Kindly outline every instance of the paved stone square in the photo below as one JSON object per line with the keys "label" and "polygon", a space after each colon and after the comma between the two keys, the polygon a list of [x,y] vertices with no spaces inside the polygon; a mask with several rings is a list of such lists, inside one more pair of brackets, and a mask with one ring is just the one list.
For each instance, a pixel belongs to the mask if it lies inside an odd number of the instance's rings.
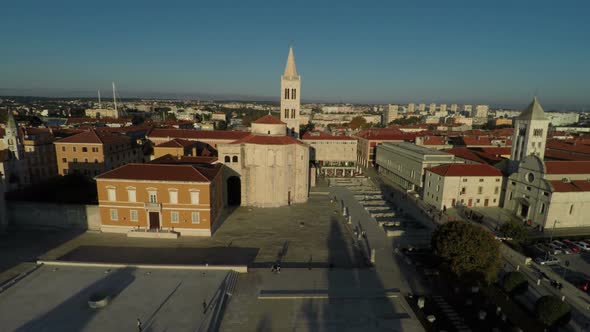
{"label": "paved stone square", "polygon": [[[205,323],[211,312],[203,313],[203,301],[210,305],[228,272],[218,271],[209,271],[204,274],[200,271],[134,269],[128,268],[107,270],[107,268],[43,266],[0,294],[0,323],[3,331],[137,331],[137,318],[141,320],[145,331],[195,331]],[[88,306],[88,301],[93,294],[101,294],[111,296],[110,302],[105,308],[93,309]]]}
{"label": "paved stone square", "polygon": [[[364,261],[355,247],[350,233],[341,214],[337,203],[331,203],[327,195],[311,195],[307,203],[277,208],[258,208],[240,207],[232,211],[220,227],[211,238],[189,237],[181,237],[177,239],[151,239],[129,238],[124,234],[98,233],[85,233],[42,255],[41,259],[56,260],[62,257],[75,256],[73,260],[107,262],[113,250],[125,255],[126,248],[205,248],[210,261],[223,265],[225,256],[229,265],[236,260],[228,256],[227,252],[240,249],[249,250],[256,249],[257,253],[250,263],[252,267],[267,267],[280,258],[284,267],[327,267],[331,264],[336,267],[360,267],[364,265]],[[161,250],[159,256],[163,264],[168,261],[166,251],[170,252],[169,258],[174,255],[175,250]],[[193,264],[203,263],[197,260]],[[227,248],[216,250],[211,248]]]}

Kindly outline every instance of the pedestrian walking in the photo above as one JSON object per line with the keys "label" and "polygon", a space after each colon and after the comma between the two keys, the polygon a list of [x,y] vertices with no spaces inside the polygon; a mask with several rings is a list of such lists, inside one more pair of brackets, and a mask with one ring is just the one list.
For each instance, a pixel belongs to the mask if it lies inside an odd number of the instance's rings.
{"label": "pedestrian walking", "polygon": [[207,304],[205,300],[204,300],[202,304],[203,306],[203,313],[205,314],[207,310]]}
{"label": "pedestrian walking", "polygon": [[280,264],[277,264],[276,271],[279,275],[280,273],[281,268]]}
{"label": "pedestrian walking", "polygon": [[144,329],[142,327],[142,323],[140,319],[138,317],[137,320],[137,327],[139,332],[140,332]]}

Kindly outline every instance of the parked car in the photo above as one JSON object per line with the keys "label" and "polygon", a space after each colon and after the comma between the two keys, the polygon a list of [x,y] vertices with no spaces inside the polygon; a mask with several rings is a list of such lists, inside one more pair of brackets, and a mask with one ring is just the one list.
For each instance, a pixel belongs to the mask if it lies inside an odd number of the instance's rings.
{"label": "parked car", "polygon": [[565,245],[566,244],[558,240],[555,240],[551,243],[553,244],[560,248],[563,252],[563,253],[567,254],[571,254],[573,253],[569,248],[569,247]]}
{"label": "parked car", "polygon": [[578,241],[580,242],[576,242],[576,245],[582,250],[587,252],[590,251],[590,244],[587,243],[583,241]]}
{"label": "parked car", "polygon": [[563,254],[563,251],[561,247],[553,243],[547,243],[546,246],[554,251],[551,253],[554,255]]}
{"label": "parked car", "polygon": [[563,240],[563,243],[574,253],[579,253],[581,250],[576,244],[568,240]]}
{"label": "parked car", "polygon": [[535,262],[541,265],[558,265],[560,261],[557,257],[553,256],[550,256],[546,258],[542,257],[538,257],[536,260],[535,258]]}

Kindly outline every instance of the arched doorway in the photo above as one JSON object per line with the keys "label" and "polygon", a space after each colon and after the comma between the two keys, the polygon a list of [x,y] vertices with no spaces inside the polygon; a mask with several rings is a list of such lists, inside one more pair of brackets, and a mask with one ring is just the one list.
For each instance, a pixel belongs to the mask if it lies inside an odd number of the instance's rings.
{"label": "arched doorway", "polygon": [[241,181],[239,177],[235,176],[232,176],[228,178],[227,183],[227,188],[228,206],[237,206],[241,204]]}

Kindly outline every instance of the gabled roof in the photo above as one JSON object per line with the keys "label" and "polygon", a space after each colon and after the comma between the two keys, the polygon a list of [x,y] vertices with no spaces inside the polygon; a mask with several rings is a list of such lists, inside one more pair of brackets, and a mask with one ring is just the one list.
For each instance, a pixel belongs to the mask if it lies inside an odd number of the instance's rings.
{"label": "gabled roof", "polygon": [[490,137],[484,136],[464,136],[459,138],[459,144],[467,146],[475,146],[473,145],[482,146],[493,146],[491,142],[491,141]]}
{"label": "gabled roof", "polygon": [[545,173],[548,174],[590,174],[590,161],[545,161]]}
{"label": "gabled roof", "polygon": [[186,182],[203,182],[207,183],[214,179],[221,169],[221,164],[214,165],[209,168],[194,165],[176,164],[137,164],[127,164],[99,175],[95,178],[100,179],[142,180]]}
{"label": "gabled roof", "polygon": [[175,157],[170,154],[167,154],[160,157],[150,161],[149,163],[156,164],[189,164],[193,165],[206,164],[212,164],[216,162],[218,158],[214,156],[179,156]]}
{"label": "gabled roof", "polygon": [[302,144],[298,140],[289,136],[276,136],[256,135],[252,134],[241,139],[235,141],[230,144],[250,144],[271,145],[281,145],[298,144]]}
{"label": "gabled roof", "polygon": [[405,133],[397,128],[384,128],[382,129],[367,129],[357,133],[353,136],[356,137],[363,138],[369,140],[394,141],[414,141],[417,135],[414,133]]}
{"label": "gabled roof", "polygon": [[171,140],[167,142],[166,142],[156,145],[156,147],[167,148],[184,148],[193,146],[197,144],[197,142],[193,141],[186,140],[184,139],[175,138]]}
{"label": "gabled roof", "polygon": [[288,57],[283,76],[288,77],[294,77],[298,76],[296,68],[294,56],[292,47],[290,47]]}
{"label": "gabled roof", "polygon": [[252,123],[261,124],[286,124],[279,119],[269,114],[259,118]]}
{"label": "gabled roof", "polygon": [[217,139],[220,140],[236,140],[244,137],[249,135],[249,132],[243,131],[229,131],[215,130],[211,131],[203,130],[181,129],[163,129],[155,128],[146,136],[149,138],[179,138],[197,140]]}
{"label": "gabled roof", "polygon": [[113,143],[122,142],[121,143],[130,141],[130,137],[119,135],[114,135],[106,133],[101,133],[93,129],[58,140],[56,143],[72,143],[95,144],[109,144]]}
{"label": "gabled roof", "polygon": [[484,164],[495,164],[503,160],[503,158],[497,156],[497,155],[479,151],[476,151],[472,149],[464,147],[459,147],[455,148],[449,149],[443,151],[454,155],[459,158],[476,162]]}
{"label": "gabled roof", "polygon": [[552,180],[550,182],[554,192],[586,192],[590,191],[590,182],[585,180],[580,180],[568,182],[564,182],[560,180]]}
{"label": "gabled roof", "polygon": [[440,136],[425,136],[422,141],[422,145],[446,145],[447,143],[445,140],[445,138]]}
{"label": "gabled roof", "polygon": [[528,105],[526,109],[522,111],[520,115],[516,119],[523,120],[547,120],[543,109],[538,101],[537,97],[535,96],[532,102]]}
{"label": "gabled roof", "polygon": [[502,173],[496,168],[492,166],[485,164],[446,164],[440,166],[429,168],[427,170],[434,173],[438,174],[442,176],[456,177],[458,176],[462,177],[469,176],[502,176]]}

